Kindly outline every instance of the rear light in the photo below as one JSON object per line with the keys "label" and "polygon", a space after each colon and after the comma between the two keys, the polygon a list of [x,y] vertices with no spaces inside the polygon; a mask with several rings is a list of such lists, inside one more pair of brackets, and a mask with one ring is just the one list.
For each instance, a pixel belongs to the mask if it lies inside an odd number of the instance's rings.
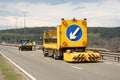
{"label": "rear light", "polygon": [[82,24],[85,25],[86,25],[86,20],[83,20]]}
{"label": "rear light", "polygon": [[64,25],[67,25],[67,22],[66,21],[62,21],[63,26]]}
{"label": "rear light", "polygon": [[63,25],[67,25],[67,23],[64,19],[63,17],[61,20]]}
{"label": "rear light", "polygon": [[82,23],[82,24],[86,26],[87,24],[86,20],[88,19],[86,18],[85,17]]}
{"label": "rear light", "polygon": [[63,43],[63,46],[68,46],[67,42],[65,40]]}
{"label": "rear light", "polygon": [[87,42],[85,41],[84,41],[81,43],[85,46],[87,46]]}

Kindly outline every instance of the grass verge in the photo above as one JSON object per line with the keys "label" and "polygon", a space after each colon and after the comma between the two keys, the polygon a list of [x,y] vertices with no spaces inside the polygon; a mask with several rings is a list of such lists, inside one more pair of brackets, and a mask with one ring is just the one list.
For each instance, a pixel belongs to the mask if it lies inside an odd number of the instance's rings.
{"label": "grass verge", "polygon": [[9,63],[6,59],[1,56],[3,55],[0,55],[0,71],[2,75],[4,80],[24,80],[22,75]]}

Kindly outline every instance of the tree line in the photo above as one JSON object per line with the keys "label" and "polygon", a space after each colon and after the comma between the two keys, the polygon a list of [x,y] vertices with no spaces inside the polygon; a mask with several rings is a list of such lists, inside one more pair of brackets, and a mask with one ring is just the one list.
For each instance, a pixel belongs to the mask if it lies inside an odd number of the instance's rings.
{"label": "tree line", "polygon": [[[117,49],[117,51],[120,47],[120,27],[111,28],[103,27],[88,27],[88,46],[93,47],[101,47],[111,49]],[[54,27],[33,27],[31,28],[27,28],[23,29],[25,28],[14,29],[4,30],[0,30],[0,42],[2,42],[15,43],[15,42],[18,43],[20,39],[23,39],[24,37],[24,29],[25,31],[25,38],[30,40],[33,41],[33,40],[37,42],[38,44],[42,44],[43,34],[45,30],[53,29],[57,29]]]}

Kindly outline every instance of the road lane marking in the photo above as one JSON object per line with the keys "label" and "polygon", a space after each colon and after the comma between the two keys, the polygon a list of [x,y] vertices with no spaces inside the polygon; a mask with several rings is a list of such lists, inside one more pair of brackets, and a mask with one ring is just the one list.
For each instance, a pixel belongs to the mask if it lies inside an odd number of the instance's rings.
{"label": "road lane marking", "polygon": [[1,52],[0,53],[3,57],[4,57],[14,65],[15,65],[16,69],[17,68],[21,71],[27,76],[31,79],[34,80],[38,80],[35,78],[23,69],[15,63],[9,58],[6,56]]}
{"label": "road lane marking", "polygon": [[82,68],[74,66],[71,66],[76,69],[82,70]]}
{"label": "road lane marking", "polygon": [[104,62],[107,64],[112,64],[114,63],[108,62]]}

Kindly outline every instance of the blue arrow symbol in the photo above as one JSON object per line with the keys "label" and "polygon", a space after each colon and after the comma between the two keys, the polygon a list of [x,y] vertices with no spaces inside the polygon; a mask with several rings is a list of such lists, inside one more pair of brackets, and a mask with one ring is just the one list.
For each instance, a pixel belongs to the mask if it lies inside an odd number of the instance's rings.
{"label": "blue arrow symbol", "polygon": [[23,45],[24,46],[28,43],[26,41],[22,43]]}

